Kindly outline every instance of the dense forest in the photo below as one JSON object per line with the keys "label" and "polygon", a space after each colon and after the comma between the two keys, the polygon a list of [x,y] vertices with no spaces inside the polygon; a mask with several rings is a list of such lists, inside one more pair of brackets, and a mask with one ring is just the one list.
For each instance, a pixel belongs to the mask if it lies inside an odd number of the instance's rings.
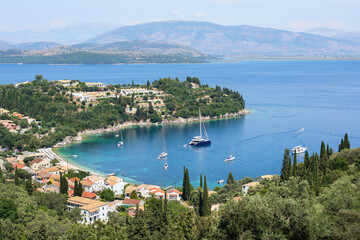
{"label": "dense forest", "polygon": [[[234,180],[235,173],[229,175],[227,182],[224,186],[215,188],[216,194],[212,194],[207,198],[206,176],[200,178],[201,185],[195,189],[191,186],[188,172],[192,170],[184,168],[183,198],[188,198],[183,206],[178,202],[168,202],[160,199],[150,198],[146,200],[145,210],[138,209],[134,218],[127,215],[121,207],[115,212],[111,212],[107,223],[99,222],[89,225],[83,225],[76,223],[79,219],[79,211],[66,212],[66,195],[51,193],[37,193],[29,181],[5,181],[4,174],[0,171],[0,239],[160,239],[300,239],[360,239],[360,148],[350,149],[350,143],[343,138],[343,147],[340,152],[332,152],[321,143],[320,153],[309,156],[307,152],[303,163],[299,163],[285,150],[283,168],[280,176],[262,180],[258,186],[249,190],[246,196],[242,196],[241,185],[254,179],[246,178],[238,181]],[[210,210],[210,205],[218,202],[222,203],[219,212]],[[237,200],[233,198],[237,196],[241,197]],[[194,207],[188,208],[188,204]]]}
{"label": "dense forest", "polygon": [[[189,118],[198,115],[198,109],[202,110],[202,116],[217,116],[227,113],[234,113],[244,109],[245,103],[241,95],[237,92],[217,86],[213,88],[201,84],[199,79],[188,77],[183,83],[178,79],[165,78],[154,81],[152,85],[149,81],[146,85],[125,84],[110,85],[103,88],[89,87],[78,81],[78,85],[74,87],[65,87],[53,81],[48,81],[38,74],[35,80],[27,84],[17,86],[11,85],[0,85],[0,107],[4,108],[13,112],[17,112],[36,119],[37,123],[32,123],[29,130],[25,134],[11,133],[0,124],[0,145],[9,149],[16,148],[20,150],[34,150],[40,147],[48,147],[60,142],[67,136],[76,136],[79,131],[91,129],[99,129],[129,121],[141,121],[162,122],[163,118],[170,119],[177,117]],[[148,109],[137,106],[137,98],[141,97],[142,101],[148,101],[148,96],[133,96],[127,97],[119,95],[120,89],[138,87],[150,89],[156,88],[162,90],[165,94],[164,98],[165,108],[160,112],[155,111],[151,104]],[[106,91],[117,93],[116,97],[99,99],[95,102],[80,101],[73,96],[72,92]],[[126,106],[135,107],[138,111],[133,115],[125,113]],[[19,122],[19,119],[3,114],[0,119],[10,119]]]}

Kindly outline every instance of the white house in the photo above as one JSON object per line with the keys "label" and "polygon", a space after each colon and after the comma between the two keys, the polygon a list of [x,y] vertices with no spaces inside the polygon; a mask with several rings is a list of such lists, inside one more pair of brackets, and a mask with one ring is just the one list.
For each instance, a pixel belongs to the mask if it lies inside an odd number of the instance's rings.
{"label": "white house", "polygon": [[165,196],[165,191],[164,191],[157,187],[152,187],[154,188],[149,189],[149,196],[155,196],[157,198],[164,198]]}
{"label": "white house", "polygon": [[96,191],[96,187],[95,183],[90,180],[86,179],[87,180],[82,180],[81,183],[83,187],[86,192],[96,192],[97,190]]}
{"label": "white house", "polygon": [[139,192],[143,198],[151,197],[150,189],[155,188],[160,189],[159,186],[154,185],[142,184],[139,186],[138,187],[137,192]]}
{"label": "white house", "polygon": [[173,189],[167,192],[168,194],[168,200],[173,200],[180,201],[181,199],[182,192],[181,192],[176,189]]}
{"label": "white house", "polygon": [[108,188],[114,191],[115,195],[119,195],[123,194],[125,185],[128,183],[124,182],[123,181],[123,180],[118,177],[114,176],[111,176],[107,178],[104,185],[104,188]]}
{"label": "white house", "polygon": [[105,221],[108,219],[108,215],[109,207],[108,203],[90,199],[76,196],[77,197],[72,197],[68,199],[67,203],[68,211],[70,211],[74,208],[76,207],[80,208],[82,217],[82,219],[81,223],[90,224],[99,219],[103,221]]}
{"label": "white house", "polygon": [[48,158],[40,159],[42,158],[36,158],[30,162],[30,165],[32,169],[37,170],[46,168],[50,167],[50,159]]}
{"label": "white house", "polygon": [[95,83],[97,82],[86,82],[85,84],[89,87],[97,87],[101,88],[105,87],[105,84],[100,82]]}
{"label": "white house", "polygon": [[243,195],[246,195],[248,191],[249,188],[251,187],[255,187],[261,183],[258,182],[252,182],[242,185],[242,189]]}
{"label": "white house", "polygon": [[105,178],[100,176],[92,175],[91,176],[87,176],[87,177],[83,179],[85,180],[89,180],[94,183],[92,186],[93,190],[94,189],[93,191],[102,191],[104,187],[105,182]]}

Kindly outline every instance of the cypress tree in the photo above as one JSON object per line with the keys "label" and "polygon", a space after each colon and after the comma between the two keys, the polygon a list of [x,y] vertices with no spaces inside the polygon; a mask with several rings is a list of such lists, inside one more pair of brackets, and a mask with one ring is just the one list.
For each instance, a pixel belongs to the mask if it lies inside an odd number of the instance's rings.
{"label": "cypress tree", "polygon": [[287,147],[284,152],[283,161],[281,171],[281,175],[280,177],[282,181],[284,181],[288,180],[291,175],[291,162],[290,151]]}
{"label": "cypress tree", "polygon": [[0,183],[4,182],[3,181],[4,176],[2,171],[0,168]]}
{"label": "cypress tree", "polygon": [[17,166],[15,169],[15,178],[14,182],[16,186],[19,186],[20,185],[18,173]]}
{"label": "cypress tree", "polygon": [[203,180],[202,175],[202,174],[200,174],[200,186],[202,189],[203,185],[202,178]]}
{"label": "cypress tree", "polygon": [[328,156],[326,151],[324,142],[321,143],[320,156],[320,160],[319,167],[322,174],[325,175],[328,168]]}
{"label": "cypress tree", "polygon": [[32,184],[31,177],[26,181],[26,185],[25,188],[29,196],[31,196],[33,192],[33,188]]}
{"label": "cypress tree", "polygon": [[202,216],[203,216],[203,209],[204,211],[203,206],[203,190],[201,187],[199,190],[199,215]]}
{"label": "cypress tree", "polygon": [[326,151],[328,157],[330,157],[331,153],[330,155],[330,149],[329,144],[327,144]]}
{"label": "cypress tree", "polygon": [[78,186],[79,190],[78,188],[79,196],[82,196],[83,190],[83,188],[81,183],[79,180]]}
{"label": "cypress tree", "polygon": [[183,181],[183,185],[182,192],[183,190],[182,197],[185,202],[187,199],[187,191],[186,182],[187,184],[186,175],[186,169],[184,165],[184,172]]}
{"label": "cypress tree", "polygon": [[296,177],[297,175],[297,154],[295,150],[293,163],[292,172],[292,176]]}
{"label": "cypress tree", "polygon": [[63,194],[67,194],[68,192],[68,183],[66,177],[61,174],[63,173],[60,173],[60,193]]}
{"label": "cypress tree", "polygon": [[206,174],[204,177],[204,187],[202,205],[202,210],[203,216],[208,216],[210,213],[210,206],[208,196],[208,192],[207,185]]}
{"label": "cypress tree", "polygon": [[235,182],[234,178],[232,174],[232,172],[230,172],[227,179],[227,184],[233,184]]}
{"label": "cypress tree", "polygon": [[187,190],[186,191],[187,195],[186,198],[189,199],[190,199],[190,183],[189,172],[187,168],[186,169],[186,186]]}
{"label": "cypress tree", "polygon": [[344,149],[344,141],[345,140],[341,139],[341,142],[339,146],[338,151],[339,152]]}
{"label": "cypress tree", "polygon": [[344,148],[346,149],[350,149],[350,143],[348,139],[348,135],[349,134],[345,133],[344,140]]}

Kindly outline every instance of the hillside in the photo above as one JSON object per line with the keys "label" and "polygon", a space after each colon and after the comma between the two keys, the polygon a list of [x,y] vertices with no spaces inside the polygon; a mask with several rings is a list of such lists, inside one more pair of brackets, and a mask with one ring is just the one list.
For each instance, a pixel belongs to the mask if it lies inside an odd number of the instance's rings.
{"label": "hillside", "polygon": [[[130,63],[200,63],[204,62],[208,59],[213,57],[202,53],[187,46],[165,43],[151,43],[143,41],[127,41],[108,44],[81,44],[69,46],[58,46],[54,43],[41,44],[39,43],[32,46],[33,50],[16,48],[4,51],[0,51],[0,63],[13,63],[36,64],[107,64]],[[45,48],[55,44],[55,47],[48,49]],[[46,49],[34,50],[36,47]],[[30,48],[30,46],[24,44],[24,47]]]}
{"label": "hillside", "polygon": [[212,54],[228,55],[233,56],[258,56],[281,57],[333,57],[360,56],[360,44],[354,44],[339,39],[335,39],[306,33],[299,33],[281,30],[243,25],[239,26],[224,26],[208,22],[188,21],[167,21],[163,22],[155,22],[121,27],[106,33],[97,36],[86,41],[86,43],[109,43],[119,41],[127,41],[144,40],[154,42],[162,41],[188,45],[200,51]]}
{"label": "hillside", "polygon": [[20,43],[12,46],[14,47],[12,48],[21,49],[38,50],[45,50],[50,49],[54,47],[59,46],[60,44],[53,42],[23,42],[25,43]]}
{"label": "hillside", "polygon": [[6,50],[12,48],[12,45],[6,42],[0,40],[0,50]]}

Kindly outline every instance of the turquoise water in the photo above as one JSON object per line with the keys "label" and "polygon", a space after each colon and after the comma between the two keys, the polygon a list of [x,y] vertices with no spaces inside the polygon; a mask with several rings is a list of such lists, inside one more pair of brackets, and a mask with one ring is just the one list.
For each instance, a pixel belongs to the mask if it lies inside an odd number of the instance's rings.
{"label": "turquoise water", "polygon": [[[100,81],[106,83],[128,83],[133,80],[137,83],[145,83],[163,77],[178,77],[183,80],[187,76],[198,76],[202,82],[213,86],[217,84],[237,90],[243,94],[246,102],[246,107],[252,109],[252,114],[241,118],[205,122],[209,137],[212,141],[212,146],[199,149],[182,146],[189,142],[193,136],[198,134],[198,123],[187,124],[130,128],[123,131],[125,145],[120,148],[116,147],[118,140],[113,133],[91,136],[86,141],[60,149],[61,155],[75,154],[80,157],[71,160],[90,169],[105,173],[116,172],[119,176],[124,172],[125,176],[139,182],[151,183],[165,186],[177,184],[181,184],[184,164],[189,168],[191,181],[197,186],[199,173],[206,174],[211,187],[216,186],[218,180],[226,178],[230,170],[237,179],[247,176],[255,177],[265,174],[279,174],[281,166],[283,150],[300,144],[309,148],[310,152],[319,151],[322,139],[336,149],[345,132],[349,133],[352,147],[360,146],[360,62],[356,61],[245,61],[237,63],[188,64],[115,65],[92,66],[86,65],[67,66],[45,65],[0,65],[0,83],[10,83],[31,80],[35,74],[43,74],[46,79],[77,79],[87,81]],[[164,141],[169,154],[168,160],[169,168],[166,172],[163,168],[164,161],[157,159],[158,154],[164,150]],[[234,148],[237,161],[227,164],[223,160],[232,153]],[[300,132],[301,127],[306,131]]]}

